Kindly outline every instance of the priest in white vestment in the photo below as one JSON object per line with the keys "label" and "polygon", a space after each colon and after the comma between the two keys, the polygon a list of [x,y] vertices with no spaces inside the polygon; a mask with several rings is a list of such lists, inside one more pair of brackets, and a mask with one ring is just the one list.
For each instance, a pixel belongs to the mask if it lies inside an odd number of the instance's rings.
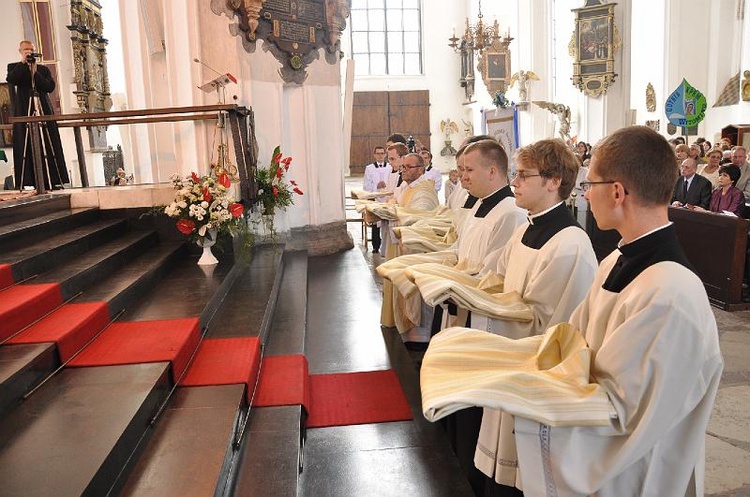
{"label": "priest in white vestment", "polygon": [[704,495],[705,433],[716,395],[723,366],[715,320],[702,282],[692,271],[668,219],[667,207],[677,175],[672,149],[663,137],[644,125],[618,130],[597,145],[583,186],[593,214],[601,230],[616,229],[622,237],[619,248],[602,261],[590,291],[569,322],[582,333],[593,354],[590,377],[605,389],[618,415],[609,426],[577,426],[553,427],[516,416],[515,431],[524,494],[528,496],[671,497]]}
{"label": "priest in white vestment", "polygon": [[[516,230],[506,246],[490,254],[485,261],[485,272],[494,272],[504,279],[503,292],[517,292],[531,311],[532,321],[521,321],[500,316],[487,316],[472,309],[471,327],[516,339],[542,334],[550,325],[569,320],[574,309],[581,303],[591,285],[598,265],[589,237],[577,223],[564,201],[569,197],[577,178],[579,162],[573,152],[560,139],[548,139],[520,148],[516,156],[517,170],[511,183],[514,189],[516,204],[528,212],[528,221]],[[491,487],[497,484],[512,487],[519,485],[512,415],[485,407],[474,460],[476,465],[489,479],[487,485]]]}

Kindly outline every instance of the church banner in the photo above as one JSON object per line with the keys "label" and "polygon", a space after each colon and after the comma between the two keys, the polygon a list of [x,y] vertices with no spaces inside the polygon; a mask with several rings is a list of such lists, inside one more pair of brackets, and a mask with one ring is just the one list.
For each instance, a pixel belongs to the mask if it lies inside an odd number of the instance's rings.
{"label": "church banner", "polygon": [[518,113],[516,107],[488,109],[483,110],[483,127],[484,133],[496,138],[504,148],[510,160],[510,169],[509,173],[515,172],[515,164],[514,155],[519,146],[518,119]]}
{"label": "church banner", "polygon": [[699,90],[691,86],[684,78],[681,83],[668,98],[665,103],[665,112],[669,122],[676,126],[689,128],[697,126],[705,117],[705,113],[707,106],[706,98]]}

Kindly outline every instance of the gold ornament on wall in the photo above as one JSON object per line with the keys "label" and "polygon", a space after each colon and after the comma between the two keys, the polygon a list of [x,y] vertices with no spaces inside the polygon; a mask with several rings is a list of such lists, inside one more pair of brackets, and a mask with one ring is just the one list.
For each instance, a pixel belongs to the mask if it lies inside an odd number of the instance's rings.
{"label": "gold ornament on wall", "polygon": [[572,10],[575,14],[575,30],[568,46],[570,55],[574,58],[572,83],[587,95],[595,97],[605,94],[610,85],[613,84],[617,75],[614,71],[614,54],[621,48],[622,41],[614,21],[614,3],[604,4],[595,0],[587,0],[584,7]]}
{"label": "gold ornament on wall", "polygon": [[646,88],[646,107],[648,112],[656,112],[656,98],[655,91],[653,85],[649,82]]}
{"label": "gold ornament on wall", "polygon": [[750,70],[745,70],[743,74],[744,78],[741,85],[741,97],[743,101],[750,101]]}

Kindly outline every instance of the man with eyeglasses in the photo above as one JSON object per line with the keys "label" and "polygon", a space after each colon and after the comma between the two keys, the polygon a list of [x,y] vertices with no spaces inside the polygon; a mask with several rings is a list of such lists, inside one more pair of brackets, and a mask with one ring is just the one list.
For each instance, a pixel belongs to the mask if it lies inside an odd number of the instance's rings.
{"label": "man with eyeglasses", "polygon": [[[472,310],[470,327],[516,339],[524,338],[544,333],[549,326],[569,319],[574,309],[581,303],[592,282],[598,264],[589,237],[578,224],[565,203],[572,190],[578,174],[579,162],[576,156],[560,139],[546,139],[521,148],[516,154],[517,170],[510,184],[514,190],[516,205],[528,212],[528,220],[515,230],[506,245],[486,257],[484,273],[495,273],[504,279],[503,292],[517,292],[534,316],[530,322],[522,322],[500,316],[490,317]],[[514,487],[520,484],[513,432],[513,417],[499,410],[484,408],[474,460],[477,468],[488,477],[484,487],[493,495],[520,495]]]}
{"label": "man with eyeglasses", "polygon": [[618,248],[602,261],[589,292],[568,321],[582,334],[592,353],[590,378],[604,388],[617,414],[607,426],[548,426],[516,415],[515,435],[524,490],[528,495],[583,495],[622,496],[646,495],[663,496],[703,495],[705,434],[723,368],[715,320],[702,282],[691,269],[668,217],[668,206],[677,177],[673,151],[665,139],[647,126],[634,126],[618,130],[600,142],[594,152],[584,189],[597,225],[604,230],[616,229],[622,237]]}

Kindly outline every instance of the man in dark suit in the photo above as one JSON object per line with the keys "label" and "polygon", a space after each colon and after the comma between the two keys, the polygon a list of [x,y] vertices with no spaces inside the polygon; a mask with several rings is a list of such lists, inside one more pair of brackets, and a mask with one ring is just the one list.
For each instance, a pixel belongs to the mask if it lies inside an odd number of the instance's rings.
{"label": "man in dark suit", "polygon": [[[34,115],[35,110],[41,115],[52,115],[53,109],[50,94],[54,91],[56,84],[51,72],[46,66],[36,63],[41,54],[35,54],[35,46],[31,41],[23,40],[19,44],[20,61],[8,64],[8,73],[7,77],[14,116]],[[14,181],[17,188],[21,189],[26,186],[39,187],[43,181],[47,189],[56,189],[69,182],[59,131],[55,122],[47,122],[42,128],[42,135],[44,156],[42,166],[43,178],[36,178],[31,151],[31,135],[26,133],[27,129],[24,123],[13,124]],[[41,108],[35,109],[35,104],[39,104]],[[38,100],[33,96],[38,96]]]}
{"label": "man in dark suit", "polygon": [[712,190],[712,186],[709,180],[701,175],[696,174],[697,166],[696,159],[688,158],[681,163],[681,175],[675,185],[671,202],[672,206],[685,207],[699,206],[705,209],[709,206]]}

